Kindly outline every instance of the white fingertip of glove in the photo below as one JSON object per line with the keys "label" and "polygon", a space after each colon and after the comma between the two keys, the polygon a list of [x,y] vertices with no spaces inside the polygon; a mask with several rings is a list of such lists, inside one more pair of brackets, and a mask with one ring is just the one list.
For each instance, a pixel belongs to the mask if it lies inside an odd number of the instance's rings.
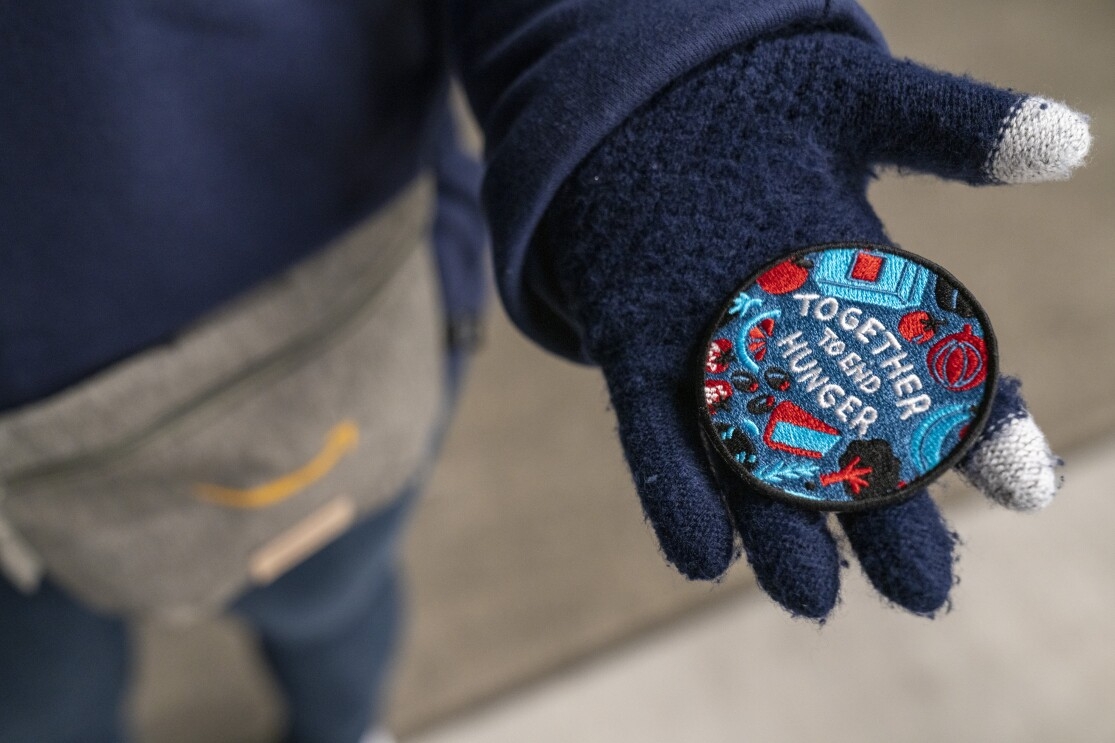
{"label": "white fingertip of glove", "polygon": [[1051,451],[1045,437],[1030,415],[1026,414],[1011,419],[980,441],[959,467],[961,474],[988,497],[1001,505],[1014,510],[1027,512],[1040,510],[1051,503],[1062,479],[1055,470],[1061,462]]}
{"label": "white fingertip of glove", "polygon": [[1028,183],[1068,179],[1076,168],[1082,165],[1089,151],[1092,142],[1088,117],[1075,111],[1060,103],[1032,95],[1022,100],[1004,120],[999,144],[990,154],[984,168],[990,180],[1007,184]]}

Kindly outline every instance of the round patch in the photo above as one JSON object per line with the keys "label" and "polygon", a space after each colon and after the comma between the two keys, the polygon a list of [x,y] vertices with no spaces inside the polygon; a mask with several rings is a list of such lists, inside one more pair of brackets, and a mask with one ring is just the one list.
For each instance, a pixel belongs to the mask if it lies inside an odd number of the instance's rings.
{"label": "round patch", "polygon": [[943,269],[920,257],[886,246],[845,243],[805,248],[764,267],[731,295],[707,340],[700,378],[700,418],[711,446],[746,483],[771,496],[813,509],[855,510],[904,500],[948,469],[963,455],[985,424],[997,377],[996,343],[985,313],[968,291]]}

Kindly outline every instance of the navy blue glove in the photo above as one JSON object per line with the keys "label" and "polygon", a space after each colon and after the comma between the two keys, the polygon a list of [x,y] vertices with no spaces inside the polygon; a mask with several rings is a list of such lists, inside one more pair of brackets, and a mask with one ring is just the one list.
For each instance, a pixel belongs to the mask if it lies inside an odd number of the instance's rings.
{"label": "navy blue glove", "polygon": [[[761,586],[791,613],[819,619],[829,615],[838,598],[841,558],[824,513],[804,511],[717,479],[701,441],[695,409],[693,374],[710,321],[741,280],[791,249],[838,241],[891,244],[865,196],[874,165],[886,163],[978,184],[1064,179],[1082,162],[1090,143],[1086,120],[1060,104],[997,89],[893,59],[882,49],[847,35],[811,33],[766,39],[713,60],[672,85],[610,134],[561,188],[540,228],[537,257],[582,333],[585,352],[603,370],[619,424],[619,434],[644,509],[668,560],[690,579],[715,579],[736,556],[736,531]],[[885,598],[917,614],[931,615],[945,604],[952,584],[954,537],[924,490],[901,504],[872,511],[840,514],[839,522],[868,578]],[[1056,461],[1020,400],[1017,381],[1001,380],[989,424],[959,469],[994,500],[1023,511],[1048,504],[1057,486]],[[721,489],[735,488],[730,515]]]}

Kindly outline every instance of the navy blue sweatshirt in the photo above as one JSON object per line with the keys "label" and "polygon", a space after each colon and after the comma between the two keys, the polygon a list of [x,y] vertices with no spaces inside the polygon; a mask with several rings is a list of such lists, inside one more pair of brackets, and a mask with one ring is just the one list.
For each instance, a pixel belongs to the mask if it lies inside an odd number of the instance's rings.
{"label": "navy blue sweatshirt", "polygon": [[[506,308],[519,327],[546,348],[580,359],[579,330],[547,290],[546,267],[530,260],[533,231],[560,184],[605,135],[675,78],[725,50],[788,26],[832,29],[879,40],[871,22],[851,0],[213,0],[110,0],[86,2],[0,0],[0,408],[10,408],[49,395],[141,349],[166,341],[209,309],[293,264],[381,206],[423,167],[457,168],[444,143],[445,91],[451,68],[462,78],[488,143],[483,203],[493,239],[497,280]],[[470,261],[442,260],[449,301],[474,311],[481,289]]]}

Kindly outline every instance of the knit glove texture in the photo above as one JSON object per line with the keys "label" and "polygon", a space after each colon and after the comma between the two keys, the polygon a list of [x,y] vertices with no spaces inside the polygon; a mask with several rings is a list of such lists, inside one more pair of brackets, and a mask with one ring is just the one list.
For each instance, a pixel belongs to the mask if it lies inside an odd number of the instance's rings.
{"label": "knit glove texture", "polygon": [[[689,579],[716,579],[738,554],[736,534],[762,588],[793,614],[823,620],[838,601],[841,554],[830,527],[838,524],[869,580],[886,599],[916,614],[932,615],[945,605],[953,580],[955,538],[925,491],[898,505],[829,517],[778,502],[716,477],[701,441],[693,390],[704,335],[721,304],[746,276],[792,249],[842,240],[891,245],[865,194],[876,165],[891,164],[977,185],[1065,179],[1083,161],[1090,143],[1087,120],[1057,102],[998,89],[892,58],[884,50],[851,36],[816,31],[768,38],[725,54],[678,80],[611,133],[564,184],[539,228],[536,258],[581,331],[585,354],[603,370],[618,423],[619,434],[644,510],[667,559]],[[1019,397],[1017,380],[1002,378],[988,425],[958,469],[995,502],[1019,510],[1036,510],[1049,502],[1058,485],[1057,462]]]}

